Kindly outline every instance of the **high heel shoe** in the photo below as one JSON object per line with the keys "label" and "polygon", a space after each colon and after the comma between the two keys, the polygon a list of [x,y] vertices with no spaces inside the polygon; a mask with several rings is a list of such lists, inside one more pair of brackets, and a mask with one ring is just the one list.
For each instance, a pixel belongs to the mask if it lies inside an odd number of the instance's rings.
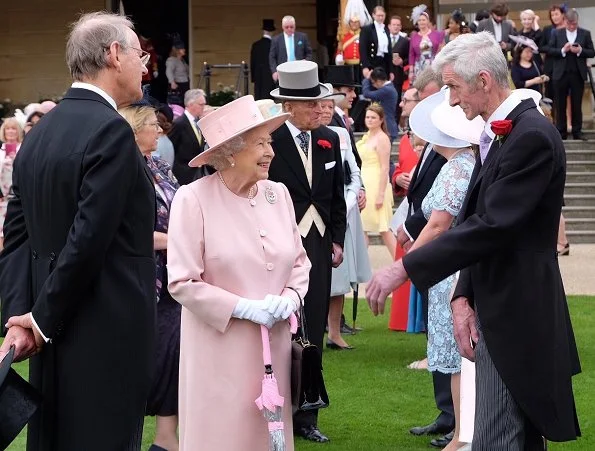
{"label": "high heel shoe", "polygon": [[557,250],[557,255],[560,256],[568,256],[570,252],[570,246],[568,241],[561,250]]}
{"label": "high heel shoe", "polygon": [[328,338],[326,342],[326,346],[328,349],[337,350],[351,350],[356,349],[352,346],[341,346],[329,339]]}

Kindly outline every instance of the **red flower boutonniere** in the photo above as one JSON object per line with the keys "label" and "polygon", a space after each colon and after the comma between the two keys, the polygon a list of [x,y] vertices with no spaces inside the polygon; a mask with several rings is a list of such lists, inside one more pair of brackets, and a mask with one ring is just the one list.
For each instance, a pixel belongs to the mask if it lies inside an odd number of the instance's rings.
{"label": "red flower boutonniere", "polygon": [[328,140],[320,139],[317,142],[317,144],[321,147],[325,149],[331,149],[332,147],[331,143]]}
{"label": "red flower boutonniere", "polygon": [[496,136],[496,140],[503,142],[507,135],[512,131],[513,125],[512,120],[498,120],[490,123],[491,129]]}

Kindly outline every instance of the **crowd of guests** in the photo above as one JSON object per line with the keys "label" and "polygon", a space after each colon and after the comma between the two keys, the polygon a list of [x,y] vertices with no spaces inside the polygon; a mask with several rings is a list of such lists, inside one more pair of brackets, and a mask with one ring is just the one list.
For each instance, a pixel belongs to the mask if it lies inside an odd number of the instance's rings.
{"label": "crowd of guests", "polygon": [[[77,450],[97,430],[109,429],[114,435],[97,439],[104,449],[138,449],[143,415],[157,416],[153,450],[267,449],[270,427],[254,402],[260,392],[267,337],[280,395],[290,400],[291,332],[302,305],[310,341],[320,349],[347,350],[353,349],[340,333],[350,331],[342,315],[345,297],[372,278],[367,248],[370,234],[379,234],[390,255],[399,259],[435,241],[457,224],[477,164],[489,164],[486,117],[469,120],[461,108],[451,106],[456,89],[445,90],[434,68],[436,59],[444,66],[461,35],[478,33],[469,43],[500,61],[512,51],[512,65],[486,66],[514,105],[534,109],[541,97],[529,93],[552,81],[558,132],[566,139],[566,99],[570,93],[573,138],[583,139],[576,103],[586,77],[585,58],[595,56],[589,31],[578,28],[578,12],[551,8],[552,28],[541,31],[533,11],[522,12],[520,32],[506,18],[509,8],[499,3],[470,25],[458,10],[449,18],[447,31],[436,30],[424,4],[414,8],[410,17],[416,29],[409,38],[401,32],[401,17],[393,16],[385,27],[386,10],[378,5],[359,35],[360,73],[347,64],[328,66],[321,84],[306,33],[297,32],[293,16],[282,18],[283,33],[271,38],[275,26],[265,21],[269,77],[264,100],[246,96],[218,109],[209,108],[205,91],[189,88],[182,44],[175,44],[167,64],[171,90],[180,91],[184,106],[160,102],[139,90],[150,61],[128,19],[104,13],[83,15],[70,34],[68,59],[76,83],[54,110],[30,105],[21,117],[4,119],[1,129],[0,214],[4,222],[10,200],[14,206],[5,226],[7,251],[1,254],[0,263],[14,267],[42,258],[49,262],[44,274],[25,272],[14,283],[39,277],[31,305],[6,293],[7,337],[2,348],[18,344],[18,359],[32,357],[32,383],[49,399],[62,398],[41,408],[41,419],[61,413],[52,432],[37,422],[29,429],[29,440]],[[449,304],[459,276],[454,273],[426,283],[404,285],[394,291],[392,321],[413,332],[427,331],[427,357],[412,366],[431,370],[439,415],[433,423],[410,430],[415,435],[444,433],[431,444],[450,450],[462,449],[460,390],[461,355]],[[72,369],[81,346],[97,347],[92,337],[83,334],[79,343],[63,339],[92,326],[103,296],[135,303],[135,312],[110,303],[115,335],[143,347],[143,354],[132,360],[134,349],[126,350],[127,363],[106,354],[101,357],[124,368],[120,384],[131,392],[84,394],[79,387],[44,385],[46,378]],[[330,440],[318,427],[318,410],[291,409],[288,402],[276,422],[290,451],[294,434],[319,444]],[[107,411],[121,407],[127,420],[116,426],[108,419],[89,426],[78,412],[83,402],[97,407],[100,397],[117,398]],[[30,177],[61,185],[66,192],[82,194],[64,199],[64,216],[54,228],[54,219],[37,211],[41,202],[50,205],[60,193],[27,183]],[[85,140],[46,145],[49,132],[64,132],[72,113],[80,115]],[[349,113],[360,87],[363,98],[371,101],[365,109],[365,134],[357,141]],[[94,268],[101,277],[82,277],[79,270],[95,251],[99,235],[103,253]],[[96,381],[103,373],[87,360],[76,376]],[[71,157],[73,178],[55,168],[63,152]],[[75,50],[100,33],[110,36],[84,53]],[[120,280],[109,265],[122,256],[129,260]],[[367,12],[361,11],[347,20],[354,33]],[[399,161],[391,168],[391,146],[399,138]],[[568,254],[569,245],[564,235],[558,242],[558,255]],[[56,292],[65,298],[69,308],[54,308]],[[112,207],[99,198],[103,192],[119,198]],[[95,139],[108,126],[109,147]],[[480,419],[481,445],[491,441]],[[85,57],[103,60],[99,68],[86,64]],[[104,352],[116,352],[116,340],[106,343]],[[34,173],[56,170],[55,179]],[[96,236],[84,229],[93,218]],[[404,198],[394,214],[395,193]],[[57,348],[70,358],[55,360]],[[41,164],[32,164],[40,152],[45,152]],[[34,229],[24,225],[32,217],[37,219]],[[82,296],[87,304],[79,308],[74,303]],[[69,435],[76,414],[77,433]],[[518,89],[509,94],[509,81]]]}

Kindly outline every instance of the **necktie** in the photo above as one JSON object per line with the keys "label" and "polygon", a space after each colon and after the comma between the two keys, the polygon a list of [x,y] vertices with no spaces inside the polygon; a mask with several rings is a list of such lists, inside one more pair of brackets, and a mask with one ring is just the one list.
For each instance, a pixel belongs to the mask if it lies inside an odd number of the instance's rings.
{"label": "necktie", "polygon": [[197,137],[197,139],[199,143],[199,145],[202,145],[203,143],[203,139],[202,134],[199,127],[198,128],[198,123],[199,119],[197,118],[193,121],[195,122],[195,126]]}
{"label": "necktie", "polygon": [[482,165],[487,157],[490,148],[490,144],[492,140],[490,136],[484,130],[480,136],[480,157]]}
{"label": "necktie", "polygon": [[309,134],[306,132],[302,132],[298,135],[297,135],[300,145],[301,150],[303,151],[306,157],[308,157],[309,139]]}
{"label": "necktie", "polygon": [[294,40],[294,36],[292,35],[288,37],[288,61],[295,61],[295,53]]}
{"label": "necktie", "polygon": [[350,121],[347,115],[343,115],[342,118],[345,124],[346,129],[349,131],[350,131],[351,127]]}
{"label": "necktie", "polygon": [[392,46],[393,48],[396,43],[396,37],[395,35],[391,35],[391,48]]}

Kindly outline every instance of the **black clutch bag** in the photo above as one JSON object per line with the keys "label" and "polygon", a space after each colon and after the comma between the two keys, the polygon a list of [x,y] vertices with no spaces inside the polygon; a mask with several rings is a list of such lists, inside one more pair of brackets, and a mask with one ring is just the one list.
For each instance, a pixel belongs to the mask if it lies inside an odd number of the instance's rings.
{"label": "black clutch bag", "polygon": [[289,288],[296,293],[300,301],[299,322],[299,329],[292,342],[292,357],[291,380],[292,406],[294,412],[299,410],[303,411],[314,410],[329,407],[329,400],[324,381],[322,372],[321,355],[317,347],[309,342],[302,298],[295,289]]}

